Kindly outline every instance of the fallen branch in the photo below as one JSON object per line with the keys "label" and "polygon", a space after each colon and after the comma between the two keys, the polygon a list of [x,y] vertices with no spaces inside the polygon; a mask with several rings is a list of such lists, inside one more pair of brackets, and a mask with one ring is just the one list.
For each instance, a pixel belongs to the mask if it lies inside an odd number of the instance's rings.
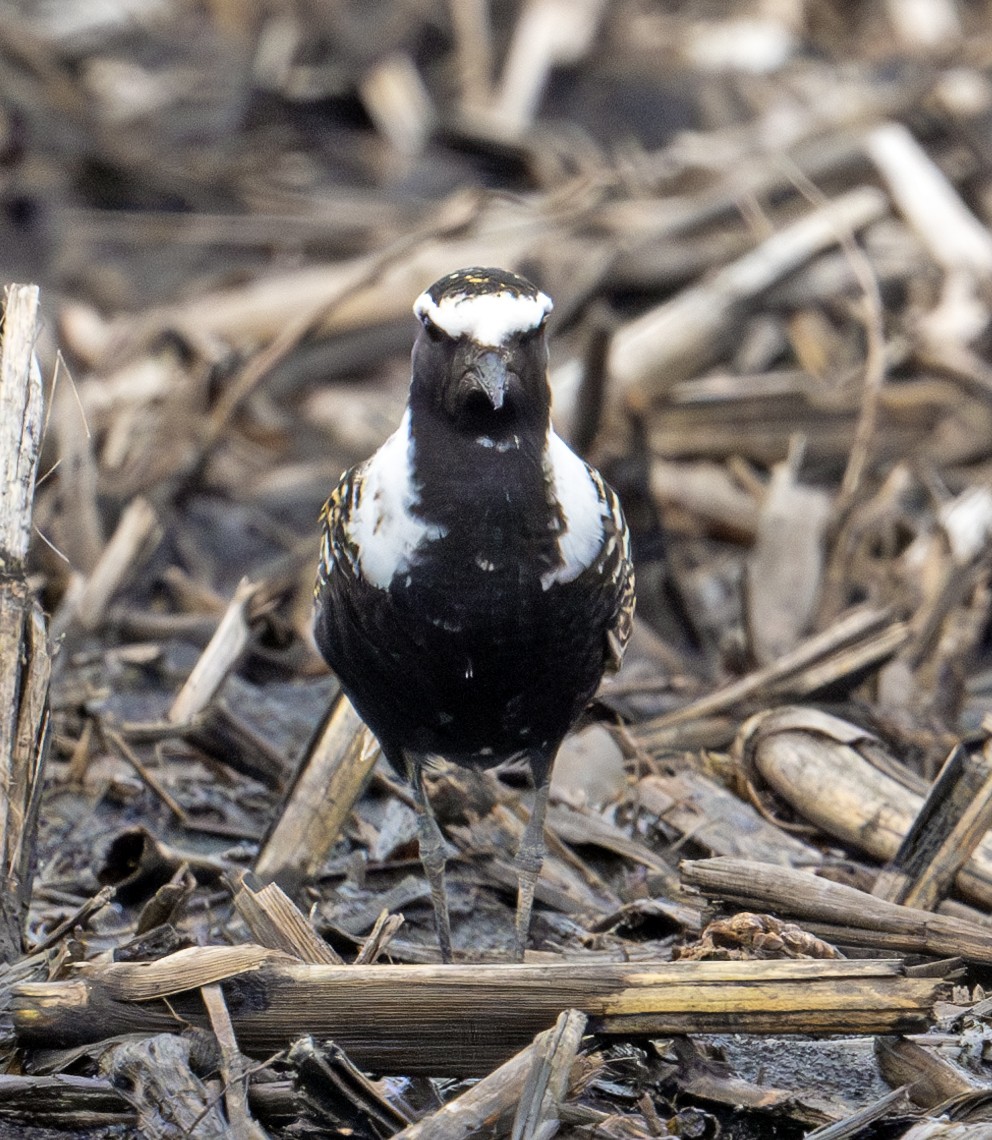
{"label": "fallen branch", "polygon": [[397,1134],[394,1140],[463,1140],[493,1126],[516,1109],[518,1117],[523,1107],[522,1093],[525,1084],[531,1080],[549,1052],[556,1058],[563,1039],[567,1042],[566,1054],[558,1070],[559,1078],[557,1092],[559,1101],[574,1081],[573,1061],[585,1024],[584,1015],[570,1009],[560,1016],[555,1028],[538,1035],[531,1044],[459,1096]]}
{"label": "fallen branch", "polygon": [[308,877],[316,873],[336,841],[355,803],[361,794],[379,755],[378,747],[347,700],[342,695],[331,710],[316,740],[302,760],[294,781],[277,820],[262,844],[254,870],[261,881],[276,881],[291,894]]}
{"label": "fallen branch", "polygon": [[11,1002],[16,1033],[26,1047],[78,1044],[123,1032],[154,1033],[205,1024],[202,1000],[193,990],[209,981],[224,980],[224,994],[240,1049],[251,1055],[268,1055],[304,1034],[336,1041],[359,1066],[381,1072],[478,1075],[491,1071],[554,1022],[563,1008],[573,1008],[588,1014],[590,1031],[606,1034],[761,1033],[892,1033],[919,1030],[928,1023],[939,980],[906,977],[898,961],[691,962],[636,964],[566,962],[552,965],[330,966],[291,963],[286,956],[254,946],[194,948],[149,963],[113,963],[73,980],[15,986]]}
{"label": "fallen branch", "polygon": [[[766,785],[805,819],[832,836],[883,861],[892,860],[923,807],[927,785],[898,766],[881,741],[857,725],[812,708],[798,706],[773,709],[755,715],[742,726],[734,750],[754,784]],[[973,852],[954,877],[954,886],[964,899],[986,907],[992,904],[992,836],[977,834]]]}
{"label": "fallen branch", "polygon": [[716,358],[747,306],[753,305],[765,290],[827,248],[884,216],[888,208],[887,200],[876,188],[863,186],[823,206],[774,235],[752,251],[718,271],[708,280],[689,289],[619,329],[610,349],[608,367],[614,382],[613,394],[618,402],[640,406],[668,392],[677,382],[695,375]]}
{"label": "fallen branch", "polygon": [[774,662],[701,697],[687,705],[638,725],[632,732],[641,744],[650,750],[653,733],[662,733],[669,728],[733,710],[750,700],[788,692],[806,694],[890,656],[905,644],[909,637],[909,627],[886,610],[861,607],[842,615],[826,630],[808,637]]}
{"label": "fallen branch", "polygon": [[684,863],[681,868],[684,882],[712,898],[718,898],[747,909],[767,910],[777,915],[800,919],[808,931],[832,942],[882,950],[892,953],[922,953],[942,957],[957,957],[987,965],[992,964],[992,939],[987,926],[892,903],[845,885],[800,871],[741,859],[719,858]]}

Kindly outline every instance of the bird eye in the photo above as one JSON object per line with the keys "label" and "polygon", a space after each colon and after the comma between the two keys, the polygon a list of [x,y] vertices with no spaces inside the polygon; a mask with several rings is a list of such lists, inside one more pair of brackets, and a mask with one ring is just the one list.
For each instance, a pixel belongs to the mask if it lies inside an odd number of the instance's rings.
{"label": "bird eye", "polygon": [[438,342],[444,339],[444,332],[433,322],[428,314],[424,313],[420,315],[421,323],[430,340],[434,342]]}
{"label": "bird eye", "polygon": [[519,340],[523,343],[530,342],[546,332],[547,318],[546,314],[541,320],[539,324],[533,327],[523,330],[519,334]]}

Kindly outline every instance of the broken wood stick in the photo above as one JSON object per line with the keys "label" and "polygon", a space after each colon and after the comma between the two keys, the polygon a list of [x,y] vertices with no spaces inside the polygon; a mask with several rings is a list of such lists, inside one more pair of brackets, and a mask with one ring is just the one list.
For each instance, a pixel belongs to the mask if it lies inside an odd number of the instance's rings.
{"label": "broken wood stick", "polygon": [[266,584],[242,579],[235,590],[234,594],[209,643],[199,658],[168,712],[167,719],[176,724],[184,724],[204,711],[216,694],[229,674],[240,662],[251,640],[250,624],[253,612],[257,611],[266,591]]}
{"label": "broken wood stick", "polygon": [[806,693],[892,655],[905,644],[911,634],[907,623],[895,619],[889,610],[859,607],[839,617],[830,628],[805,639],[774,662],[703,696],[683,707],[644,722],[629,730],[641,745],[651,750],[652,734],[686,723],[735,709],[747,701],[772,694]]}
{"label": "broken wood stick", "polygon": [[764,862],[786,865],[817,865],[823,857],[816,848],[771,823],[750,803],[738,797],[717,781],[685,764],[673,760],[659,764],[659,770],[644,777],[636,783],[636,801],[645,815],[654,816],[667,827],[674,829],[714,855],[745,856]]}
{"label": "broken wood stick", "polygon": [[262,881],[276,881],[291,895],[307,877],[316,873],[337,840],[354,804],[362,792],[379,755],[379,747],[343,694],[333,707],[313,746],[304,757],[279,817],[261,846],[254,872]]}
{"label": "broken wood stick", "polygon": [[576,64],[594,44],[606,6],[602,0],[581,0],[564,3],[559,0],[532,0],[522,8],[517,20],[498,89],[491,107],[486,109],[496,124],[511,135],[522,133],[536,117],[546,83],[554,66],[561,63]]}
{"label": "broken wood stick", "polygon": [[874,128],[866,137],[866,150],[879,171],[900,211],[924,243],[935,262],[948,270],[965,269],[986,280],[992,277],[992,234],[969,209],[956,189],[907,128],[902,123],[888,122]]}
{"label": "broken wood stick", "polygon": [[9,962],[21,957],[24,920],[30,896],[33,873],[35,827],[49,737],[49,691],[51,661],[44,615],[26,580],[26,560],[32,532],[33,501],[43,430],[43,397],[40,371],[34,351],[39,299],[37,285],[12,285],[6,290],[0,363],[0,961]]}
{"label": "broken wood stick", "polygon": [[789,868],[740,859],[723,857],[682,863],[681,869],[684,882],[711,898],[717,898],[746,909],[768,911],[776,915],[801,920],[806,930],[835,943],[868,947],[894,953],[922,953],[940,957],[960,957],[979,964],[992,965],[992,940],[988,926],[888,902],[849,886]]}
{"label": "broken wood stick", "polygon": [[100,1071],[136,1110],[140,1134],[155,1137],[186,1135],[201,1140],[223,1140],[231,1135],[220,1107],[199,1077],[190,1068],[191,1041],[167,1034],[160,1034],[143,1041],[129,1040],[113,1046],[100,1060]]}
{"label": "broken wood stick", "polygon": [[[574,1010],[562,1012],[554,1029],[544,1031],[529,1045],[463,1093],[445,1104],[441,1108],[404,1129],[392,1140],[465,1140],[493,1127],[522,1104],[522,1088],[542,1057],[566,1034],[572,1062],[586,1022],[585,1016]],[[556,1091],[562,1097],[567,1090],[572,1072],[571,1063],[559,1075]]]}
{"label": "broken wood stick", "polygon": [[512,1131],[512,1138],[545,1135],[548,1129],[556,1130],[561,1106],[567,1093],[569,1078],[587,1023],[586,1015],[576,1010],[567,1010],[560,1013],[554,1028],[544,1034],[535,1054],[520,1096]]}
{"label": "broken wood stick", "polygon": [[872,891],[875,896],[921,909],[933,910],[948,893],[957,874],[967,862],[992,824],[992,759],[987,741],[984,755],[970,755],[961,744],[952,749],[890,865],[880,875]]}
{"label": "broken wood stick", "polygon": [[113,535],[87,577],[73,572],[67,591],[52,618],[52,638],[60,638],[76,627],[89,631],[95,630],[100,624],[113,597],[127,581],[133,577],[161,540],[163,529],[155,509],[148,500],[139,497],[132,500],[124,510]]}
{"label": "broken wood stick", "polygon": [[762,666],[772,665],[797,646],[810,629],[820,591],[824,568],[825,533],[830,517],[831,499],[824,491],[799,483],[803,446],[793,440],[787,460],[774,466],[760,510],[755,542],[748,558],[745,597],[748,635],[755,660]]}
{"label": "broken wood stick", "polygon": [[875,187],[863,186],[835,199],[772,236],[755,249],[717,272],[701,284],[692,286],[621,328],[613,339],[607,367],[614,382],[610,393],[618,402],[631,406],[643,405],[667,393],[675,383],[695,375],[716,358],[731,331],[738,326],[741,315],[767,289],[829,247],[887,214],[888,200]]}
{"label": "broken wood stick", "polygon": [[861,1108],[839,1120],[821,1126],[806,1134],[806,1140],[848,1140],[852,1137],[865,1134],[875,1122],[883,1119],[896,1108],[905,1108],[907,1097],[905,1088],[901,1087],[894,1089]]}
{"label": "broken wood stick", "polygon": [[206,1024],[199,987],[221,980],[239,1047],[250,1055],[268,1056],[302,1035],[334,1039],[360,1067],[384,1073],[479,1075],[490,1071],[555,1022],[562,1009],[574,1008],[588,1014],[590,1031],[606,1034],[759,1033],[889,1033],[917,1031],[928,1024],[940,979],[907,977],[899,961],[786,961],[614,963],[565,962],[547,965],[343,966],[305,965],[256,946],[200,947],[172,954],[156,962],[109,964],[66,981],[19,984],[12,992],[14,1030],[24,1046],[76,1044],[123,1032],[153,1033]]}
{"label": "broken wood stick", "polygon": [[259,944],[294,956],[305,962],[331,964],[343,964],[344,960],[315,932],[309,921],[277,884],[271,883],[263,886],[251,872],[241,871],[233,877],[233,899],[235,908]]}
{"label": "broken wood stick", "polygon": [[874,1048],[882,1075],[893,1086],[906,1085],[909,1098],[916,1104],[925,1108],[933,1108],[955,1097],[973,1094],[986,1087],[983,1081],[949,1059],[922,1045],[904,1038],[883,1036],[875,1039]]}
{"label": "broken wood stick", "polygon": [[492,93],[493,58],[492,30],[488,5],[488,0],[449,0],[448,7],[451,23],[460,89],[460,103],[466,107],[485,105],[491,101]]}
{"label": "broken wood stick", "polygon": [[[921,811],[928,786],[897,765],[880,739],[857,725],[813,708],[790,706],[756,714],[743,725],[733,749],[755,785],[766,784],[799,814],[830,835],[885,862],[894,858],[906,834]],[[987,907],[992,906],[992,835],[979,836],[971,856],[956,874],[954,886],[964,899]]]}
{"label": "broken wood stick", "polygon": [[202,988],[202,997],[220,1052],[219,1072],[223,1083],[229,1140],[267,1140],[266,1134],[252,1118],[249,1111],[247,1093],[249,1063],[240,1052],[220,985],[215,982]]}

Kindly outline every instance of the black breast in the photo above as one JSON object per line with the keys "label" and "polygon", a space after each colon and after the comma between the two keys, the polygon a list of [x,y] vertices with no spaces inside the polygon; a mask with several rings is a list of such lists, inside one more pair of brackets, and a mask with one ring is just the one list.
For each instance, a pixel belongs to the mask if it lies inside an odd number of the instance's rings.
{"label": "black breast", "polygon": [[431,524],[444,527],[443,537],[423,543],[408,571],[396,575],[388,589],[376,589],[355,575],[330,574],[320,601],[316,631],[318,643],[358,711],[392,757],[403,751],[441,755],[458,762],[488,764],[525,750],[554,751],[597,686],[603,671],[605,632],[617,604],[595,575],[583,575],[571,583],[542,584],[542,576],[559,564],[557,538],[561,520],[548,497],[538,457],[514,454],[474,456],[474,472],[459,479],[459,465],[452,456],[445,479],[425,481],[434,491],[422,507]]}

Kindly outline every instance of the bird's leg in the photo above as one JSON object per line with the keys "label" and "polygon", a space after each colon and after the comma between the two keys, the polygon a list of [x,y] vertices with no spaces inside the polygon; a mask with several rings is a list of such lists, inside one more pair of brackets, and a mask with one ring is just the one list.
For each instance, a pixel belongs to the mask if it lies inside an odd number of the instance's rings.
{"label": "bird's leg", "polygon": [[408,763],[408,770],[418,809],[419,854],[430,888],[434,912],[436,930],[443,963],[452,963],[451,935],[444,876],[446,859],[445,843],[424,787],[421,761],[412,758]]}
{"label": "bird's leg", "polygon": [[531,815],[522,837],[515,861],[518,879],[518,893],[515,923],[515,959],[522,962],[528,936],[536,884],[545,858],[544,824],[550,789],[551,767],[544,757],[534,757],[531,762],[536,788]]}

